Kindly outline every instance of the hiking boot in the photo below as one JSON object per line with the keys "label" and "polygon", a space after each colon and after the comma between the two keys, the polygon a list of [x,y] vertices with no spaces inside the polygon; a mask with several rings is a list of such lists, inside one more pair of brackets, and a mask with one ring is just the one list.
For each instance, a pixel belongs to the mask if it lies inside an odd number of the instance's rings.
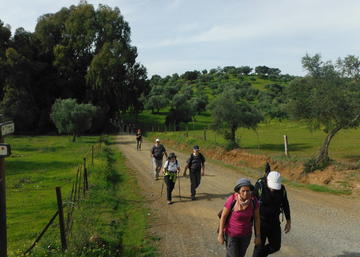
{"label": "hiking boot", "polygon": [[196,197],[195,196],[191,196],[191,200],[194,201],[196,200]]}
{"label": "hiking boot", "polygon": [[168,206],[169,205],[173,204],[173,202],[171,201],[167,201]]}

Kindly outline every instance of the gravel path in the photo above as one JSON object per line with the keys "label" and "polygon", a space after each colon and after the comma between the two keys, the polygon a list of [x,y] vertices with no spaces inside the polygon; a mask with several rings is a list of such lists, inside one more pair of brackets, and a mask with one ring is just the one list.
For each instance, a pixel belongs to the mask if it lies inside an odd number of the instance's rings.
{"label": "gravel path", "polygon": [[[173,193],[175,204],[168,206],[165,197],[166,191],[165,186],[161,199],[160,195],[162,180],[154,181],[152,177],[152,169],[150,155],[151,143],[143,142],[142,151],[136,151],[135,136],[119,135],[116,142],[120,150],[124,153],[128,160],[128,164],[135,170],[141,188],[150,208],[148,215],[152,217],[149,232],[161,238],[158,245],[163,257],[212,257],[225,256],[225,248],[217,242],[215,232],[218,221],[216,214],[222,207],[227,196],[231,194],[235,181],[242,176],[239,172],[207,162],[205,174],[198,190],[198,201],[190,201],[190,184],[187,178],[180,177],[182,199],[179,198],[178,183]],[[295,188],[287,188],[292,215],[292,229],[290,233],[282,235],[282,248],[279,252],[270,256],[287,257],[360,257],[360,202],[358,198],[337,196],[312,192],[307,190]],[[176,152],[179,161],[183,168],[186,159],[189,155],[180,153],[173,149],[167,149],[168,152]],[[246,257],[252,256],[253,244],[251,242]]]}

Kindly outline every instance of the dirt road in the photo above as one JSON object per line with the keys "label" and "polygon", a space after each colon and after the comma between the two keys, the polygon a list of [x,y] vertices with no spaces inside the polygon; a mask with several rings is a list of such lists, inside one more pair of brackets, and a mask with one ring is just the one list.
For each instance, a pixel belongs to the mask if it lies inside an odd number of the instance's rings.
{"label": "dirt road", "polygon": [[[198,200],[190,201],[190,184],[188,178],[180,178],[182,200],[179,196],[179,189],[177,183],[173,194],[175,203],[167,206],[165,197],[166,191],[165,186],[161,200],[160,195],[162,180],[154,181],[152,174],[152,168],[150,154],[151,143],[143,142],[142,151],[136,151],[135,136],[121,135],[117,137],[117,144],[128,160],[129,165],[137,172],[138,181],[149,204],[150,209],[149,213],[152,217],[150,232],[160,237],[159,247],[163,257],[212,257],[225,256],[225,248],[216,241],[216,229],[218,221],[216,214],[222,207],[227,196],[231,194],[235,181],[242,176],[239,172],[216,165],[210,162],[206,162],[206,170],[197,194]],[[336,196],[294,188],[287,188],[292,215],[292,229],[290,233],[282,236],[282,247],[280,252],[271,256],[292,257],[360,257],[360,200],[354,198]],[[174,149],[167,148],[167,152],[176,152],[182,169],[189,154],[182,154]],[[253,243],[251,243],[246,256],[252,256]],[[255,183],[255,177],[251,180]]]}

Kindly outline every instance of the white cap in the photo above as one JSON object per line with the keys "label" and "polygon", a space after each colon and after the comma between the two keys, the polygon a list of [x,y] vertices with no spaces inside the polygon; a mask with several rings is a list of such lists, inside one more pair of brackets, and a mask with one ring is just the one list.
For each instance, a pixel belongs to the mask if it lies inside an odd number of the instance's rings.
{"label": "white cap", "polygon": [[160,139],[158,138],[154,141],[159,142],[160,142]]}
{"label": "white cap", "polygon": [[281,177],[279,172],[275,171],[271,171],[267,176],[267,184],[270,189],[279,190],[281,189]]}

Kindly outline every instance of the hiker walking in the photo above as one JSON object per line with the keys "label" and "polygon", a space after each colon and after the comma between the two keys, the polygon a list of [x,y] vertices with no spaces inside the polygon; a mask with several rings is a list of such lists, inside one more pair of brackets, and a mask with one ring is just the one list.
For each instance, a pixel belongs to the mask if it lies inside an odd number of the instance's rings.
{"label": "hiker walking", "polygon": [[142,138],[142,134],[141,129],[138,129],[136,133],[137,149],[137,150],[141,150]]}
{"label": "hiker walking", "polygon": [[[254,195],[260,202],[260,217],[261,239],[261,244],[254,247],[253,257],[265,257],[280,250],[281,244],[281,229],[279,217],[280,213],[283,212],[286,218],[286,222],[284,230],[285,234],[289,232],[291,228],[291,224],[290,209],[285,186],[281,184],[281,177],[279,172],[275,171],[272,171],[267,174],[265,183],[261,178],[255,185]],[[269,243],[265,244],[267,239]]]}
{"label": "hiker walking", "polygon": [[168,159],[165,163],[163,168],[164,182],[166,183],[167,189],[167,202],[168,204],[172,204],[172,192],[174,188],[178,174],[180,171],[180,166],[177,160],[175,153],[170,153],[168,157]]}
{"label": "hiker walking", "polygon": [[254,188],[249,179],[241,178],[237,182],[234,188],[234,193],[225,202],[220,221],[218,235],[218,241],[222,244],[226,243],[226,257],[244,257],[251,240],[253,224],[255,224],[254,228],[255,232],[255,239],[254,241],[255,245],[260,245],[261,241],[260,236],[260,223],[259,204],[256,198],[251,196],[251,192]]}
{"label": "hiker walking", "polygon": [[201,176],[205,176],[205,160],[204,156],[200,153],[200,149],[198,145],[193,146],[193,152],[187,161],[187,164],[184,169],[183,176],[186,176],[186,172],[189,167],[190,172],[189,172],[191,184],[191,200],[196,200],[196,190],[200,184],[201,180]]}
{"label": "hiker walking", "polygon": [[151,152],[151,156],[153,161],[154,175],[154,179],[157,180],[159,179],[159,174],[162,167],[162,162],[164,154],[165,155],[167,159],[168,156],[165,148],[161,143],[160,145],[160,140],[158,137],[155,141],[155,143],[152,148],[150,152]]}

